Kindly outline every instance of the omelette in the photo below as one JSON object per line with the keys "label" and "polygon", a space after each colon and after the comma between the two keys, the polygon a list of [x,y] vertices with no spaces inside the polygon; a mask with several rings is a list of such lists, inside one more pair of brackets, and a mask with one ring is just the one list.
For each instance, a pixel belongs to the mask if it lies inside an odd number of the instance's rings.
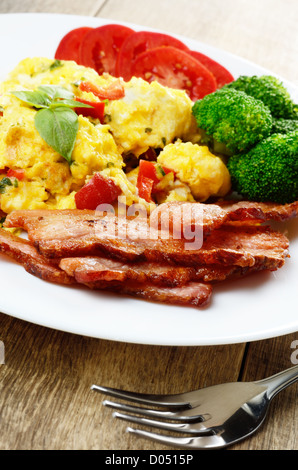
{"label": "omelette", "polygon": [[[225,196],[230,190],[230,177],[222,158],[210,153],[207,147],[200,146],[200,138],[192,113],[193,103],[184,91],[168,88],[156,82],[149,83],[140,78],[133,77],[129,82],[120,81],[125,93],[120,98],[104,100],[104,115],[102,121],[78,111],[78,126],[70,162],[43,139],[36,127],[36,108],[18,98],[14,92],[38,90],[40,86],[50,85],[58,86],[72,93],[75,98],[96,103],[100,99],[91,92],[82,90],[79,85],[83,81],[87,81],[102,89],[107,88],[118,79],[107,74],[98,75],[95,70],[78,65],[72,61],[59,61],[41,57],[23,59],[0,85],[0,210],[6,214],[19,209],[76,209],[76,195],[90,180],[95,173],[99,173],[105,178],[112,180],[119,189],[119,199],[129,206],[135,203],[143,203],[148,211],[165,201],[205,201],[212,196]],[[143,197],[138,188],[138,178],[141,160],[147,159],[151,150],[155,166],[162,169],[153,196],[150,200]]]}

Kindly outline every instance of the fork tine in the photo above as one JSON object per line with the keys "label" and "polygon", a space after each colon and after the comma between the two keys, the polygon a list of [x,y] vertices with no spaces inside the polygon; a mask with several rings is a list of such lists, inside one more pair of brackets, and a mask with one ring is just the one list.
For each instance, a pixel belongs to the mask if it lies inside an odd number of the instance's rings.
{"label": "fork tine", "polygon": [[149,409],[135,406],[132,406],[125,404],[113,402],[109,400],[104,400],[103,403],[104,405],[114,409],[118,409],[118,410],[141,414],[145,416],[149,416],[158,418],[167,419],[175,419],[176,414],[170,411],[165,411]]}
{"label": "fork tine", "polygon": [[158,421],[160,420],[144,418],[126,414],[117,412],[114,412],[113,415],[114,417],[137,424],[142,425],[146,425],[157,428],[165,430],[178,432],[183,433],[189,433],[199,435],[206,434],[210,435],[211,431],[206,428],[202,422],[196,423],[195,427],[186,422],[177,423]]}
{"label": "fork tine", "polygon": [[184,437],[174,437],[148,431],[127,427],[126,431],[140,437],[143,437],[159,443],[176,447],[187,448],[199,450],[206,449],[217,449],[221,448],[226,447],[227,444],[221,436],[214,434],[213,435]]}
{"label": "fork tine", "polygon": [[181,408],[190,408],[189,402],[184,402],[180,401],[173,395],[157,395],[143,394],[127,391],[101,386],[96,385],[92,385],[90,389],[110,396],[118,398],[137,402],[143,404],[168,407]]}
{"label": "fork tine", "polygon": [[104,405],[117,410],[125,411],[155,418],[160,418],[168,420],[173,420],[187,422],[194,422],[203,421],[203,417],[199,414],[190,416],[179,414],[177,412],[158,410],[150,409],[143,407],[127,405],[128,404],[114,402],[109,400],[104,400],[103,403]]}

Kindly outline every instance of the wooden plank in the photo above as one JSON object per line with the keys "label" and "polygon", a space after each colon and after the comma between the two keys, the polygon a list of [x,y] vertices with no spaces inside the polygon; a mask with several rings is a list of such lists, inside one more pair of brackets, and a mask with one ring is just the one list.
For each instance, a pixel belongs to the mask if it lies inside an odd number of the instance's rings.
{"label": "wooden plank", "polygon": [[210,385],[224,381],[236,380],[241,364],[244,348],[244,344],[212,347],[163,347],[113,342],[64,333],[35,325],[0,314],[0,338],[5,345],[5,364],[0,365],[0,409],[1,421],[0,450],[27,449],[104,449],[109,450],[166,449],[166,447],[143,440],[139,440],[125,433],[126,424],[112,418],[112,412],[101,404],[104,397],[89,390],[92,383],[150,393],[176,393]]}

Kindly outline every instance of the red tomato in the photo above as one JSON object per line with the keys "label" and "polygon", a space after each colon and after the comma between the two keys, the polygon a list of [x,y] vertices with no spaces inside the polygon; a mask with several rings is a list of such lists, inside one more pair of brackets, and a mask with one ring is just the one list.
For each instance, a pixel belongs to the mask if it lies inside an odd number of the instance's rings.
{"label": "red tomato", "polygon": [[187,46],[179,40],[169,35],[154,32],[140,31],[141,32],[136,32],[129,36],[123,43],[118,55],[116,65],[116,72],[117,76],[121,76],[127,82],[133,75],[131,66],[133,62],[139,54],[144,52],[147,50],[162,46],[170,46],[187,51],[189,50]]}
{"label": "red tomato", "polygon": [[75,195],[75,200],[77,209],[84,209],[95,210],[101,204],[112,204],[117,198],[121,192],[118,186],[114,182],[113,180],[103,177],[100,173],[95,173],[88,183],[85,184]]}
{"label": "red tomato", "polygon": [[94,29],[88,32],[84,37],[81,43],[80,50],[80,64],[89,67],[93,68],[100,74],[106,72],[112,75],[115,75],[115,66],[117,54],[125,39],[134,32],[132,29],[122,25],[114,24],[109,24]]}
{"label": "red tomato", "polygon": [[80,83],[79,87],[81,91],[91,92],[100,99],[105,99],[112,100],[119,99],[125,96],[125,92],[124,87],[119,78],[113,82],[107,87],[99,87],[88,81],[84,81]]}
{"label": "red tomato", "polygon": [[[156,170],[156,166],[155,162],[148,161],[144,160],[140,160],[139,165],[138,182],[141,177],[145,177],[152,180],[154,184],[160,183],[159,182],[161,178],[158,178]],[[138,183],[137,182],[137,185],[138,187]]]}
{"label": "red tomato", "polygon": [[213,74],[215,78],[217,83],[217,87],[220,88],[224,85],[233,81],[234,81],[234,78],[230,72],[220,64],[215,61],[207,56],[199,52],[195,51],[190,51],[189,53],[209,70]]}
{"label": "red tomato", "polygon": [[83,38],[89,31],[94,28],[88,27],[81,27],[72,30],[63,37],[59,44],[55,54],[55,59],[62,60],[73,60],[78,63],[79,57],[79,49],[81,42]]}
{"label": "red tomato", "polygon": [[138,184],[137,184],[139,195],[141,198],[145,199],[148,203],[153,202],[152,198],[151,196],[154,183],[154,181],[153,180],[149,178],[144,176],[140,176],[138,179]]}
{"label": "red tomato", "polygon": [[103,124],[105,103],[103,102],[95,102],[76,97],[76,101],[92,106],[92,108],[88,108],[80,107],[74,108],[75,112],[82,115],[86,117],[89,117],[87,116],[97,119],[99,119]]}
{"label": "red tomato", "polygon": [[24,179],[25,177],[25,170],[23,169],[9,169],[7,173],[8,178],[9,177],[13,177],[16,178],[20,181]]}
{"label": "red tomato", "polygon": [[206,95],[216,90],[217,86],[215,78],[206,68],[190,55],[186,52],[167,45],[166,47],[158,47],[139,54],[132,65],[132,71],[134,75],[150,82],[154,80],[165,86],[177,89],[184,89],[193,101],[203,98]]}
{"label": "red tomato", "polygon": [[148,202],[152,202],[152,197],[150,196],[157,191],[156,186],[161,180],[165,175],[174,171],[162,166],[158,171],[158,164],[155,162],[144,160],[140,160],[139,165],[139,170],[137,182],[137,187],[139,192],[139,196],[143,198]]}

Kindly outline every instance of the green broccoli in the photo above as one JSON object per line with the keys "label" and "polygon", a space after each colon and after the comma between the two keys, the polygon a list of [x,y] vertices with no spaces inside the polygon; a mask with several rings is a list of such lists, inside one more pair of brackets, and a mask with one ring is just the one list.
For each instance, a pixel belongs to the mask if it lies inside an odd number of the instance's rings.
{"label": "green broccoli", "polygon": [[194,103],[192,111],[202,135],[202,139],[201,143],[208,145],[212,151],[229,155],[246,151],[264,138],[270,135],[272,124],[272,117],[270,112],[263,102],[252,97],[241,91],[221,88]]}
{"label": "green broccoli", "polygon": [[269,75],[255,76],[248,76],[242,75],[234,81],[224,86],[223,88],[232,89],[244,92],[253,97],[262,101],[270,110],[273,117],[277,118],[294,119],[298,119],[297,107],[294,103],[288,91],[280,80],[275,77]]}
{"label": "green broccoli", "polygon": [[273,123],[271,132],[272,134],[279,133],[286,134],[290,132],[298,131],[298,119],[273,119]]}
{"label": "green broccoli", "polygon": [[298,132],[293,132],[288,134],[275,134],[270,136],[259,143],[246,154],[234,155],[228,159],[227,166],[231,175],[232,189],[247,199],[257,201],[269,201],[283,204],[292,202],[298,200]]}

